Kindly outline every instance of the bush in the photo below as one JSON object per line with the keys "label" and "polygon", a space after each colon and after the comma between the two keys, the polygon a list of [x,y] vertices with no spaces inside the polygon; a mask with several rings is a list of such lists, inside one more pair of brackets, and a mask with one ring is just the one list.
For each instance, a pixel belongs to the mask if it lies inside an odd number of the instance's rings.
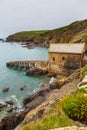
{"label": "bush", "polygon": [[87,94],[87,88],[80,88],[76,91],[79,93],[83,93]]}
{"label": "bush", "polygon": [[84,121],[86,122],[87,120],[87,95],[83,93],[79,93],[75,94],[63,99],[62,102],[62,108],[69,117],[75,120]]}

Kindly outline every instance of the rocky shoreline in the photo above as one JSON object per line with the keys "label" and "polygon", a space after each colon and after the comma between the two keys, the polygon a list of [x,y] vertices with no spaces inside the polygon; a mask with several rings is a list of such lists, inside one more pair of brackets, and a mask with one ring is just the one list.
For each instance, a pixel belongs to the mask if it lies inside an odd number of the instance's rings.
{"label": "rocky shoreline", "polygon": [[[22,123],[17,126],[18,127],[14,129],[17,130],[21,130],[23,125],[32,121],[33,121],[33,122],[38,120],[42,118],[50,109],[51,106],[60,100],[66,95],[71,93],[72,92],[76,91],[78,87],[77,84],[78,86],[80,75],[80,70],[77,70],[77,71],[72,74],[72,75],[67,78],[61,87],[57,87],[61,85],[57,84],[55,84],[55,88],[53,84],[52,86],[53,82],[50,86],[49,84],[48,87],[46,87],[37,92],[36,94],[26,97],[23,102],[24,102],[25,106],[27,109],[28,110],[26,115]],[[34,100],[34,104],[35,102],[35,98],[38,102],[41,97],[42,100],[43,98],[42,103],[38,104],[37,107],[33,107],[33,109],[31,109],[31,106]],[[39,93],[40,95],[38,95]],[[41,96],[39,97],[37,96]],[[30,101],[32,102],[29,102]]]}
{"label": "rocky shoreline", "polygon": [[79,70],[77,71],[68,78],[66,78],[68,79],[64,81],[66,82],[62,82],[64,83],[60,86],[59,82],[53,82],[50,84],[46,85],[46,86],[41,88],[40,90],[33,94],[28,96],[23,99],[23,102],[25,109],[19,112],[12,112],[0,122],[0,130],[12,130],[19,124],[23,121],[27,113],[29,113],[31,110],[36,108],[43,103],[47,101],[48,103],[48,101],[52,104],[54,103],[52,102],[54,99],[59,100],[64,96],[72,92],[73,91],[75,91],[77,89],[76,84],[78,84],[79,80],[80,72]]}
{"label": "rocky shoreline", "polygon": [[1,120],[0,125],[0,130],[13,130],[13,128],[14,128],[21,122],[22,122],[26,114],[30,111],[35,108],[42,103],[46,101],[46,95],[51,91],[50,87],[45,87],[47,88],[43,88],[34,94],[30,95],[25,98],[24,97],[23,103],[25,107],[25,109],[19,112],[14,111],[10,113],[9,114],[9,115],[5,117],[5,118]]}
{"label": "rocky shoreline", "polygon": [[33,42],[23,42],[25,43],[21,43],[22,47],[25,47],[29,49],[34,49],[36,47],[44,47],[48,48],[49,47],[48,43],[47,45],[41,43],[37,43],[37,44]]}

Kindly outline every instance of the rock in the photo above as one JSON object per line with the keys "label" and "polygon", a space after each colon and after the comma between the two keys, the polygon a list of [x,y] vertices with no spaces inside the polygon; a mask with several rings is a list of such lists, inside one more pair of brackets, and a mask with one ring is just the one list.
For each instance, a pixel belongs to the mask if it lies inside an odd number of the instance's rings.
{"label": "rock", "polygon": [[80,71],[82,70],[79,69],[77,70],[70,75],[65,81],[64,84],[66,84],[73,81],[77,79],[80,79]]}
{"label": "rock", "polygon": [[30,49],[34,49],[36,47],[33,45],[28,45],[27,48]]}
{"label": "rock", "polygon": [[13,105],[13,101],[10,99],[9,99],[4,102],[10,105]]}
{"label": "rock", "polygon": [[14,105],[13,110],[17,110],[18,108],[19,107],[15,106]]}
{"label": "rock", "polygon": [[47,87],[43,88],[35,93],[24,98],[23,101],[23,103],[26,107],[26,104],[30,103],[32,101],[36,100],[39,96],[44,97],[45,97],[46,94],[50,91],[51,91],[50,87]]}
{"label": "rock", "polygon": [[48,84],[42,83],[39,84],[41,88],[43,88],[47,86],[48,86]]}
{"label": "rock", "polygon": [[48,73],[47,76],[50,77],[56,77],[58,75],[55,73]]}
{"label": "rock", "polygon": [[28,111],[29,111],[35,108],[46,100],[45,97],[40,96],[38,97],[29,103],[26,104],[26,107]]}
{"label": "rock", "polygon": [[40,68],[34,68],[32,69],[27,71],[26,74],[27,75],[38,76],[42,76],[47,74],[48,72],[49,71],[38,69]]}
{"label": "rock", "polygon": [[2,89],[2,93],[3,91],[4,93],[9,91],[9,87],[6,87]]}
{"label": "rock", "polygon": [[51,100],[49,103],[50,106],[52,106],[57,103],[56,102],[55,100]]}
{"label": "rock", "polygon": [[23,112],[17,112],[19,113],[15,112],[10,113],[8,116],[7,116],[1,120],[0,125],[0,130],[12,130],[21,122],[22,122],[25,116],[25,113]]}
{"label": "rock", "polygon": [[50,88],[53,89],[60,89],[61,86],[59,85],[57,80],[55,81],[50,84]]}
{"label": "rock", "polygon": [[0,38],[0,41],[4,42],[4,39]]}
{"label": "rock", "polygon": [[56,78],[52,77],[49,82],[49,84],[51,84],[56,81]]}
{"label": "rock", "polygon": [[13,107],[9,107],[8,109],[7,107],[7,112],[12,112],[13,111]]}
{"label": "rock", "polygon": [[0,102],[0,108],[2,108],[8,105],[4,102]]}
{"label": "rock", "polygon": [[23,91],[26,87],[27,86],[24,86],[20,87],[20,90]]}
{"label": "rock", "polygon": [[78,88],[81,89],[82,88],[87,89],[87,75],[85,75],[82,81],[78,84]]}
{"label": "rock", "polygon": [[69,126],[60,128],[52,129],[49,130],[87,130],[87,127],[84,127],[72,126],[71,127]]}
{"label": "rock", "polygon": [[49,92],[51,91],[50,87],[46,87],[33,94],[28,96],[27,97],[23,99],[23,103],[26,109],[25,113],[26,111],[26,113],[35,108],[39,105],[46,101],[46,97]]}

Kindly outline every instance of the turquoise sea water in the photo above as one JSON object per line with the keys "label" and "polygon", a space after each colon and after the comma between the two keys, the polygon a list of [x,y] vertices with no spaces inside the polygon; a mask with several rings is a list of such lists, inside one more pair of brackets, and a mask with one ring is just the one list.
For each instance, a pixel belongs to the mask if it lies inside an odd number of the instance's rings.
{"label": "turquoise sea water", "polygon": [[[4,43],[0,42],[0,100],[4,100],[4,99],[12,97],[12,98],[16,97],[18,101],[20,101],[21,102],[23,98],[27,95],[31,94],[36,91],[40,88],[40,83],[43,82],[44,79],[45,81],[45,77],[39,77],[27,76],[26,77],[25,72],[15,70],[7,68],[6,66],[6,62],[12,61],[23,60],[47,60],[48,58],[48,50],[45,48],[39,48],[29,49],[25,48],[20,45],[16,43],[12,44],[13,43]],[[8,92],[6,93],[2,93],[2,89],[5,87],[9,87],[10,88]],[[27,88],[23,91],[20,91],[20,87],[25,85],[26,87]]]}

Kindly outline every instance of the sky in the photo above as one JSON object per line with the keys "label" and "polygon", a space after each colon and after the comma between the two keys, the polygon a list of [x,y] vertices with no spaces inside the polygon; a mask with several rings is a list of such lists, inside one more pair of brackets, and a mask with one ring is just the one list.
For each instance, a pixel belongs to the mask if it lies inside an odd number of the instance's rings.
{"label": "sky", "polygon": [[87,0],[0,0],[0,38],[2,37],[6,37],[11,34],[22,31],[39,30],[48,30],[56,28],[67,25],[75,21],[80,20],[87,19]]}

